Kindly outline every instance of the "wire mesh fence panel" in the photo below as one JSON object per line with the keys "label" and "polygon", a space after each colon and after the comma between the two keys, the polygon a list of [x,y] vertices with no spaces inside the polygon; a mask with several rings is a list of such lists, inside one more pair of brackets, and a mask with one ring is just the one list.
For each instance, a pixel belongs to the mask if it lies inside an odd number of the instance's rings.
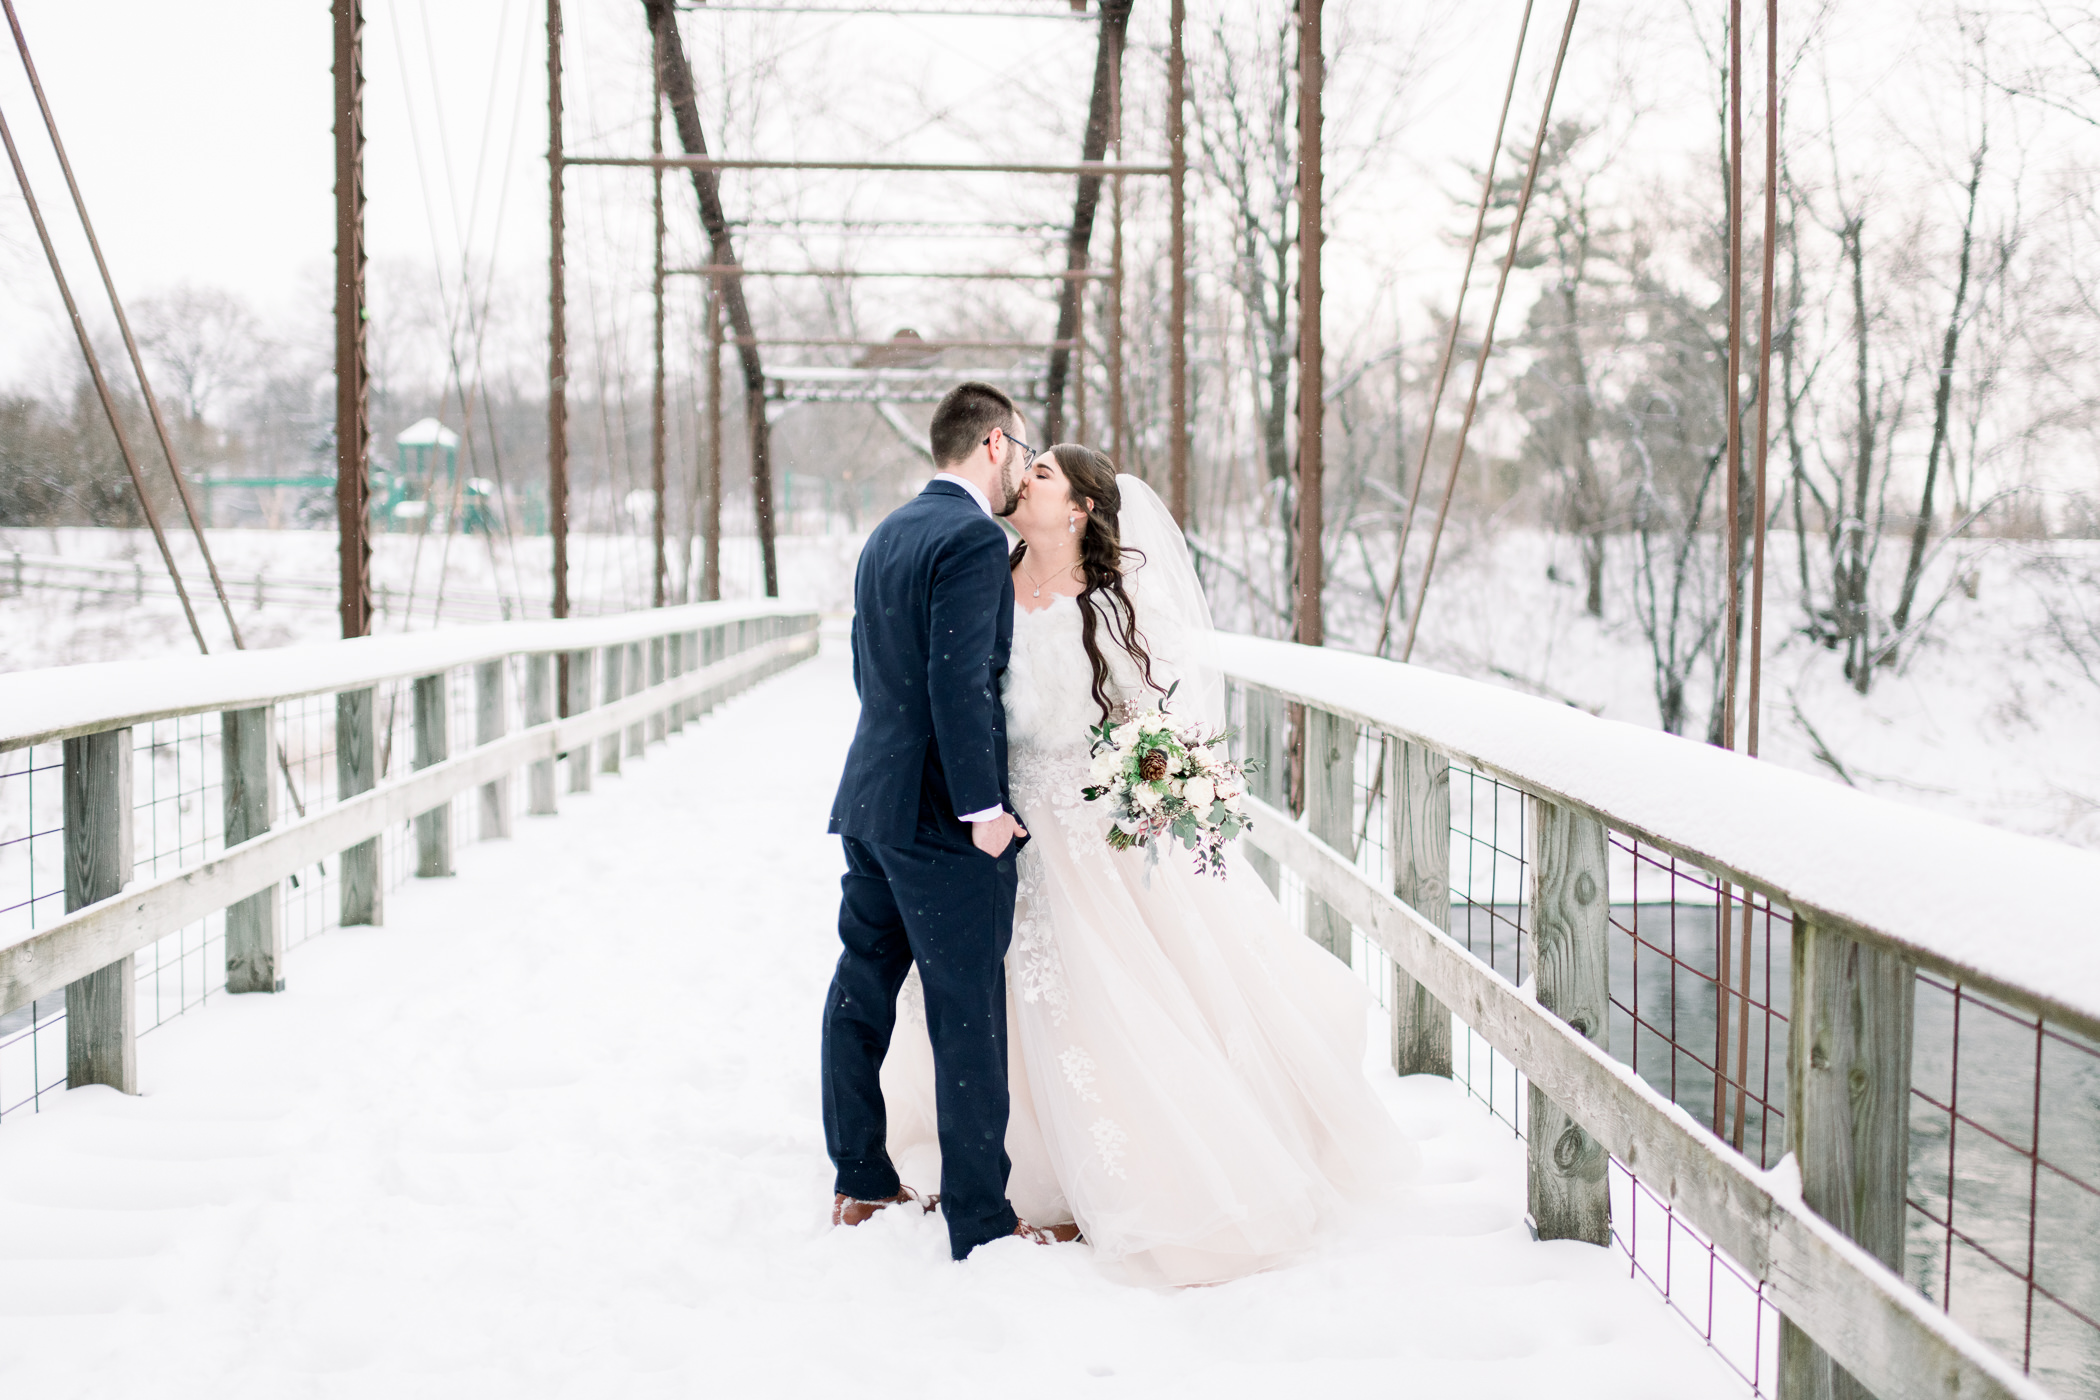
{"label": "wire mesh fence panel", "polygon": [[[133,728],[133,880],[155,880],[216,856],[224,850],[224,778],[219,715],[203,714],[153,722]],[[164,937],[133,955],[137,985],[137,1030],[143,1035],[225,989],[224,912],[219,911]]]}
{"label": "wire mesh fence panel", "polygon": [[[13,942],[65,915],[62,746],[53,742],[0,752],[0,942]],[[66,1068],[64,998],[61,992],[0,1016],[0,1120],[19,1112],[35,1112],[43,1094],[64,1088]]]}
{"label": "wire mesh fence panel", "polygon": [[1786,1152],[1786,1064],[1793,925],[1791,912],[1759,892],[1730,887],[1706,870],[1623,833],[1612,830],[1610,885],[1611,1048],[1615,1056],[1762,1168],[1775,1164]]}
{"label": "wire mesh fence panel", "polygon": [[[324,810],[337,800],[336,743],[336,696],[320,695],[283,702],[275,707],[275,740],[276,822],[297,820]],[[287,950],[340,923],[340,857],[331,855],[292,873],[277,886],[278,917],[282,924]]]}
{"label": "wire mesh fence panel", "polygon": [[1916,978],[1905,1262],[1908,1279],[1957,1321],[2049,1385],[2071,1395],[2100,1395],[2100,1165],[2100,1043],[1941,976],[1922,971]]}

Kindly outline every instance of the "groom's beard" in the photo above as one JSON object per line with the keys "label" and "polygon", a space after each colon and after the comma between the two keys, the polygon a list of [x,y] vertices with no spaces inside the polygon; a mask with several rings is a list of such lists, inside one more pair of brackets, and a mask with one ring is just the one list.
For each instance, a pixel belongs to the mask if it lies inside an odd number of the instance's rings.
{"label": "groom's beard", "polygon": [[1001,518],[1010,517],[1017,509],[1022,484],[1018,476],[1010,477],[1002,470],[1001,488],[1003,498],[995,513]]}

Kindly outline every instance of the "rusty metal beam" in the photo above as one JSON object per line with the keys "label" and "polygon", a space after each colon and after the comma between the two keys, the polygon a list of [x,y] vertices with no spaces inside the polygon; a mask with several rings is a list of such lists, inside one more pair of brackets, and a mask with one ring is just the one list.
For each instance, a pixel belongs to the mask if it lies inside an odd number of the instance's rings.
{"label": "rusty metal beam", "polygon": [[[653,224],[652,229],[653,358],[651,442],[651,479],[653,498],[653,535],[652,606],[660,608],[667,604],[666,513],[666,475],[667,419],[665,357],[666,226],[664,196],[664,167],[654,166],[651,170]],[[661,59],[656,31],[652,30],[652,83],[651,152],[663,153]]]}
{"label": "rusty metal beam", "polygon": [[[564,156],[562,139],[561,0],[547,0],[547,50],[549,105],[550,248],[550,312],[548,434],[549,527],[552,551],[552,615],[556,618],[568,617],[568,505],[564,224]],[[563,653],[558,662],[561,672],[556,692],[563,716],[567,716],[570,691],[567,681],[568,655]]]}
{"label": "rusty metal beam", "polygon": [[1323,61],[1321,43],[1321,0],[1299,0],[1299,160],[1298,164],[1300,369],[1298,399],[1299,426],[1297,503],[1298,531],[1295,638],[1301,645],[1323,645],[1322,586],[1323,581],[1322,512],[1323,469],[1322,440],[1324,397],[1322,390],[1322,175],[1321,170]]}
{"label": "rusty metal beam", "polygon": [[[955,348],[1015,349],[1040,349],[1071,348],[1071,343],[1050,342],[1029,340],[917,340],[904,343],[914,350],[941,350]],[[835,338],[789,338],[755,337],[755,343],[782,348],[833,348],[896,349],[900,347],[897,340],[866,340]]]}
{"label": "rusty metal beam", "polygon": [[335,291],[337,407],[336,490],[339,541],[340,625],[345,638],[368,635],[371,629],[369,494],[369,374],[365,338],[366,325],[362,102],[362,0],[333,0],[336,208],[337,213]]}
{"label": "rusty metal beam", "polygon": [[959,271],[919,271],[895,269],[776,269],[754,268],[737,265],[702,265],[665,269],[668,275],[715,277],[854,279],[914,279],[982,281],[1107,280],[1111,273],[1088,269],[1033,272]]}
{"label": "rusty metal beam", "polygon": [[733,270],[717,278],[730,326],[738,340],[737,351],[744,380],[751,477],[766,597],[778,597],[778,571],[763,367],[755,338],[741,274],[720,196],[718,170],[735,167],[709,155],[698,111],[696,81],[682,44],[672,0],[643,0],[658,59],[658,81],[671,108],[685,157],[653,156],[641,161],[602,158],[570,164],[636,164],[684,168],[690,172],[702,223],[710,239],[712,264]]}
{"label": "rusty metal beam", "polygon": [[1186,136],[1185,126],[1186,82],[1184,46],[1185,0],[1171,0],[1168,69],[1168,139],[1170,162],[1170,279],[1169,416],[1170,508],[1176,522],[1186,528],[1189,520],[1189,492],[1187,362],[1187,260],[1185,206]]}
{"label": "rusty metal beam", "polygon": [[[1166,177],[1172,173],[1168,165],[1122,165],[1093,158],[1067,164],[972,163],[824,160],[794,160],[759,158],[722,158],[696,154],[637,157],[606,156],[569,158],[567,165],[611,168],[660,166],[712,173],[731,170],[755,170],[932,173],[972,174],[993,173],[1056,176],[1075,175],[1096,180],[1113,175]],[[1127,16],[1128,0],[1123,0],[1122,10]]]}
{"label": "rusty metal beam", "polygon": [[[1066,170],[1078,173],[1072,225],[1067,241],[1067,269],[1076,272],[1086,271],[1093,224],[1099,203],[1102,179],[1107,175],[1136,173],[1131,167],[1103,161],[1110,130],[1114,72],[1121,53],[1132,0],[1101,0],[1099,37],[1088,119],[1084,133],[1081,163]],[[1045,442],[1054,443],[1062,436],[1065,388],[1072,352],[1057,350],[1050,357],[1043,431]],[[1067,279],[1061,299],[1056,335],[1059,340],[1078,339],[1083,278]],[[1146,167],[1149,171],[1164,175],[1170,173],[1170,167]]]}

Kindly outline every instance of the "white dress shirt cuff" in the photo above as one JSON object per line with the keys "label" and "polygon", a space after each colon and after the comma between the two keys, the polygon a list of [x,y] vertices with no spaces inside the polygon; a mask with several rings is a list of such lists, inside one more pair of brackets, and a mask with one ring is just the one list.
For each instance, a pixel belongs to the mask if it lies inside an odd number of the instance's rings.
{"label": "white dress shirt cuff", "polygon": [[997,806],[965,815],[960,818],[964,822],[973,824],[991,820],[1003,814],[1003,807]]}

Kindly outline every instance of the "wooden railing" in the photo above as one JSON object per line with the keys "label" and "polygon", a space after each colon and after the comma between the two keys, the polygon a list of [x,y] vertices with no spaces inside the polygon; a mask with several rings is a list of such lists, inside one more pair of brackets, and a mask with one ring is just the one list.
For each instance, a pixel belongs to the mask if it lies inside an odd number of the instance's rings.
{"label": "wooden railing", "polygon": [[[562,761],[575,792],[726,697],[815,653],[817,617],[809,610],[767,602],[702,604],[579,620],[508,623],[204,657],[100,664],[0,675],[0,751],[62,746],[64,915],[0,941],[0,1017],[64,992],[67,1085],[101,1084],[136,1092],[135,953],[222,910],[227,992],[283,991],[285,938],[276,896],[279,883],[333,860],[341,925],[379,923],[386,886],[382,834],[412,822],[415,874],[450,875],[456,804],[479,812],[481,835],[506,835],[514,805],[511,784],[522,770],[526,812],[553,814]],[[223,840],[172,872],[134,881],[133,729],[187,716],[215,716],[222,781],[192,790],[223,801]],[[333,781],[292,788],[278,708],[311,697],[334,697]],[[381,719],[381,691],[400,698],[413,733],[413,760],[395,777],[381,759],[394,727]],[[451,714],[455,678],[474,699],[472,733]],[[274,794],[289,789],[300,815],[288,823],[273,821]]]}
{"label": "wooden railing", "polygon": [[[1792,1400],[1865,1391],[1883,1397],[2045,1396],[2043,1385],[1902,1278],[1914,985],[1923,972],[1988,995],[2070,1038],[2100,1036],[2100,940],[2092,936],[2100,856],[1881,801],[1812,777],[1503,690],[1371,657],[1226,636],[1220,659],[1237,694],[1243,751],[1264,762],[1249,838],[1266,879],[1286,873],[1306,891],[1306,932],[1347,959],[1351,929],[1391,959],[1395,1068],[1452,1074],[1453,1017],[1528,1078],[1530,1209],[1540,1236],[1607,1243],[1612,1230],[1605,1155],[1739,1264],[1783,1316],[1776,1378],[1746,1373],[1758,1390]],[[1791,1018],[1783,1097],[1788,1161],[1765,1171],[1608,1050],[1610,851],[1643,842],[1714,874],[1720,889],[1791,911]],[[1463,770],[1524,794],[1523,981],[1514,981],[1451,936],[1451,773]],[[1384,846],[1374,877],[1361,857],[1366,839]],[[1298,801],[1286,801],[1295,744]],[[2027,1288],[2035,1288],[2031,1216]]]}

